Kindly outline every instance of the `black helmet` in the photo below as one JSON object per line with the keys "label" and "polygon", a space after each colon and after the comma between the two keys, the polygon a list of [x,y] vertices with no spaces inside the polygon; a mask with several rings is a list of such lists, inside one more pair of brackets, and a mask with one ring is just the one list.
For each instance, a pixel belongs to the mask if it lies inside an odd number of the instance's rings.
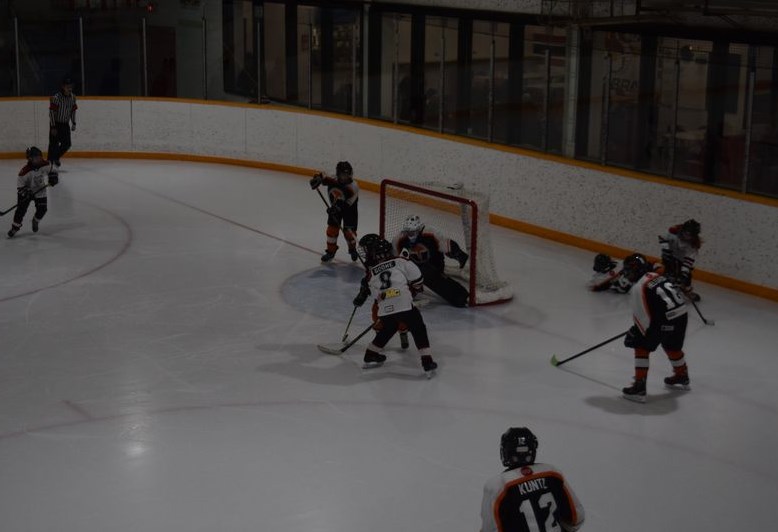
{"label": "black helmet", "polygon": [[694,237],[698,236],[701,230],[701,226],[700,223],[693,219],[689,219],[682,224],[681,229],[681,233],[687,233],[689,236]]}
{"label": "black helmet", "polygon": [[384,260],[391,258],[394,254],[392,244],[379,236],[374,234],[367,234],[362,237],[359,242],[359,251],[360,255],[367,266],[372,266]]}
{"label": "black helmet", "polygon": [[379,235],[372,233],[368,233],[361,237],[358,243],[358,253],[363,263],[367,263],[368,252],[371,251],[376,242],[382,239]]}
{"label": "black helmet", "polygon": [[501,436],[501,442],[500,453],[502,462],[504,466],[511,469],[522,466],[529,465],[534,463],[538,446],[538,441],[536,437],[528,428],[522,427],[518,428],[514,427],[509,429]]}
{"label": "black helmet", "polygon": [[336,177],[339,179],[351,179],[353,176],[353,169],[351,165],[348,161],[342,161],[337,163],[336,168]]}
{"label": "black helmet", "polygon": [[35,146],[31,146],[26,149],[26,158],[29,160],[33,159],[34,157],[38,156],[42,157],[43,156],[42,152],[39,148]]}
{"label": "black helmet", "polygon": [[600,253],[595,257],[594,261],[593,270],[599,273],[606,273],[611,271],[615,268],[617,264],[609,255]]}
{"label": "black helmet", "polygon": [[72,77],[69,75],[67,75],[62,78],[61,85],[63,86],[67,85],[71,85],[71,87],[74,83]]}
{"label": "black helmet", "polygon": [[642,254],[636,253],[625,258],[623,262],[623,274],[627,279],[633,283],[637,282],[643,275],[653,269],[651,265]]}

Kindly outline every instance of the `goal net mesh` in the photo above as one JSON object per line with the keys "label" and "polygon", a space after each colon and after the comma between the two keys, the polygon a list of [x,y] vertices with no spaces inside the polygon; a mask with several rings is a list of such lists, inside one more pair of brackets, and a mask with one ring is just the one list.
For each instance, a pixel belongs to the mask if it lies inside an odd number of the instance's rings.
{"label": "goal net mesh", "polygon": [[470,258],[464,268],[460,269],[458,262],[447,257],[445,273],[465,286],[471,292],[470,305],[480,305],[507,301],[513,297],[510,285],[499,278],[496,269],[490,235],[489,210],[488,196],[456,184],[449,185],[437,183],[410,184],[384,179],[381,184],[381,199],[380,228],[381,236],[392,242],[402,231],[405,218],[417,214],[425,225],[425,231],[433,231],[436,235],[453,240],[469,254]]}

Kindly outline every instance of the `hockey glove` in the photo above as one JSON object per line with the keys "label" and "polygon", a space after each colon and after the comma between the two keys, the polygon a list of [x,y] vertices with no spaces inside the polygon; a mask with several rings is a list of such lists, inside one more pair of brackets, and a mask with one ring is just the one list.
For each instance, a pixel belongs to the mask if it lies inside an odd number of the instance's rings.
{"label": "hockey glove", "polygon": [[338,218],[341,216],[342,207],[341,202],[336,202],[331,205],[327,210],[328,215]]}
{"label": "hockey glove", "polygon": [[359,307],[363,305],[366,301],[370,294],[370,292],[367,281],[364,277],[361,282],[361,287],[358,295],[354,298],[353,303],[354,306]]}
{"label": "hockey glove", "polygon": [[469,255],[463,251],[460,250],[460,252],[457,257],[455,257],[459,264],[460,269],[464,268],[464,267],[467,262],[469,258]]}
{"label": "hockey glove", "polygon": [[400,257],[404,258],[408,260],[411,260],[411,254],[409,249],[407,248],[403,248],[400,252]]}
{"label": "hockey glove", "polygon": [[312,189],[315,189],[322,184],[323,180],[323,177],[321,173],[316,173],[313,177],[309,182]]}
{"label": "hockey glove", "polygon": [[634,349],[638,348],[642,345],[644,337],[643,335],[636,325],[633,325],[629,330],[626,335],[624,339],[624,343],[625,347]]}
{"label": "hockey glove", "polygon": [[48,174],[48,184],[53,187],[57,185],[59,181],[59,176],[57,172],[53,171]]}

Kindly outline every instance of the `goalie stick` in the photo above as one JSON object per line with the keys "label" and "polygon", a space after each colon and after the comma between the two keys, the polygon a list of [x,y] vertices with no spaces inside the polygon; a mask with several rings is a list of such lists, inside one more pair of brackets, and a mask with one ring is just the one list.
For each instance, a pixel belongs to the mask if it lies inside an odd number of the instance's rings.
{"label": "goalie stick", "polygon": [[344,353],[371,330],[374,327],[375,323],[371,323],[366,329],[362,331],[359,335],[349,342],[342,345],[338,347],[331,345],[320,344],[316,346],[322,352],[333,355],[340,355]]}
{"label": "goalie stick", "polygon": [[592,351],[627,335],[628,331],[619,334],[585,350],[581,352],[569,357],[562,360],[557,360],[556,354],[551,357],[551,365],[557,367]]}

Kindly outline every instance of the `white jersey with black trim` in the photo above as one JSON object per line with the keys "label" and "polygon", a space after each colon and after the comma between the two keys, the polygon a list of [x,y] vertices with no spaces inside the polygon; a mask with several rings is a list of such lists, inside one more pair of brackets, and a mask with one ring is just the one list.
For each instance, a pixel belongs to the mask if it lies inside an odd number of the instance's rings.
{"label": "white jersey with black trim", "polygon": [[36,199],[46,197],[46,189],[44,187],[47,183],[47,177],[50,166],[48,161],[43,161],[42,165],[38,167],[28,164],[22,168],[17,179],[17,189],[27,188],[31,192],[38,191],[35,195]]}
{"label": "white jersey with black trim", "polygon": [[691,243],[681,239],[679,235],[671,231],[661,238],[663,248],[669,250],[670,254],[681,263],[681,270],[689,273],[693,270],[699,252],[698,248],[695,248]]}
{"label": "white jersey with black trim", "polygon": [[377,303],[379,317],[413,309],[413,296],[410,285],[421,285],[422,275],[418,267],[411,261],[401,257],[397,257],[382,262],[369,269],[369,287]]}

